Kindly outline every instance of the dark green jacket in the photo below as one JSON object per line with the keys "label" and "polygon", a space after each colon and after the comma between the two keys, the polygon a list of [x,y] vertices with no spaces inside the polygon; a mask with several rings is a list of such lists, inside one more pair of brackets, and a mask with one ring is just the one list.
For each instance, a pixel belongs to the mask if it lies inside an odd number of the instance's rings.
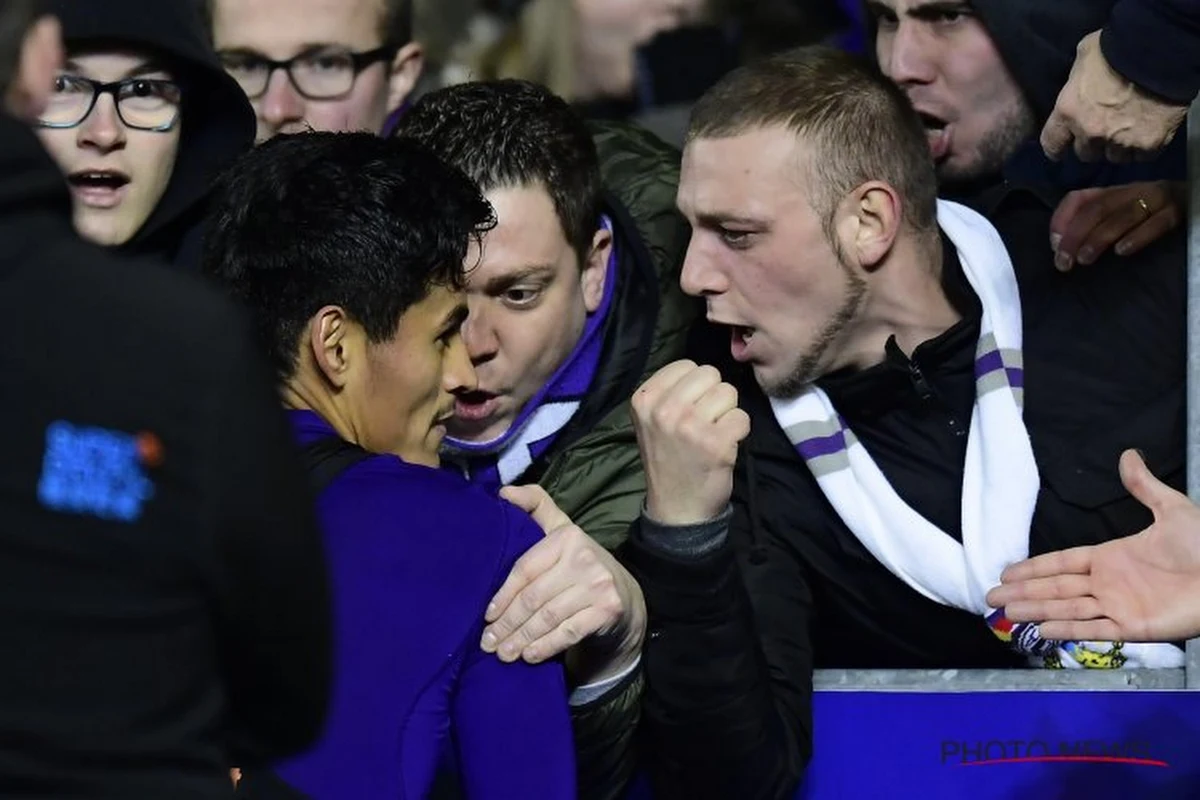
{"label": "dark green jacket", "polygon": [[[679,152],[640,128],[621,123],[592,123],[605,190],[604,212],[613,220],[618,260],[617,294],[604,331],[604,347],[599,368],[585,401],[549,451],[518,482],[539,482],[573,521],[611,551],[624,542],[631,524],[639,517],[645,494],[645,478],[628,404],[636,388],[661,367],[683,356],[688,329],[700,314],[701,305],[681,292],[678,281],[691,230],[674,206],[679,174]],[[581,799],[606,800],[622,796],[636,767],[635,734],[640,718],[642,682],[640,671],[622,686],[589,705],[573,709]]]}
{"label": "dark green jacket", "polygon": [[611,551],[624,541],[629,525],[639,517],[646,483],[628,405],[635,389],[661,367],[683,356],[686,336],[700,309],[697,301],[682,294],[678,279],[691,231],[674,206],[679,174],[679,152],[638,127],[621,123],[591,123],[600,159],[605,194],[604,211],[613,219],[619,260],[616,298],[605,327],[603,356],[587,397],[551,449],[525,473],[520,482],[538,482],[572,520]]}

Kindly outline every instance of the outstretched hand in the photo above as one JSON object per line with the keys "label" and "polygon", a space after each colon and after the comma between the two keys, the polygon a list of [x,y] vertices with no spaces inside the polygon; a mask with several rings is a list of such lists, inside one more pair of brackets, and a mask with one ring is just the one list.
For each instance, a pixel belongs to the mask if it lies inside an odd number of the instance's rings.
{"label": "outstretched hand", "polygon": [[1155,478],[1136,451],[1125,451],[1120,462],[1121,479],[1131,494],[1154,513],[1154,524],[1138,534],[1106,543],[1042,555],[1010,566],[1001,576],[1002,584],[988,594],[989,606],[1004,609],[1007,617],[1015,622],[1038,621],[1044,638],[1062,640],[1139,641],[1174,641],[1200,635],[1200,509],[1185,496]]}

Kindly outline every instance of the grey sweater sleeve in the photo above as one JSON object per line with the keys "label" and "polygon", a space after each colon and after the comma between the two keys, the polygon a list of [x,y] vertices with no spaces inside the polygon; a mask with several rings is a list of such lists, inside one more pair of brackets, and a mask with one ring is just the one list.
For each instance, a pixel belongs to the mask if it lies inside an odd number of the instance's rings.
{"label": "grey sweater sleeve", "polygon": [[727,538],[732,517],[732,506],[727,505],[722,513],[710,520],[696,524],[680,526],[670,526],[661,524],[652,519],[643,508],[640,529],[638,533],[646,546],[665,555],[686,559],[702,557],[714,551],[723,545]]}

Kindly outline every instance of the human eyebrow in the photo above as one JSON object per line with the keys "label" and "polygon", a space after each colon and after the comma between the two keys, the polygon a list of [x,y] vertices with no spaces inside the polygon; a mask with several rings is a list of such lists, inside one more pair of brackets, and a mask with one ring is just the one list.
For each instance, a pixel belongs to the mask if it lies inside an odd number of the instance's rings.
{"label": "human eyebrow", "polygon": [[[152,61],[147,61],[134,67],[125,74],[124,78],[128,78],[145,77],[157,73],[161,73],[166,76],[170,76],[170,71],[163,66],[160,62]],[[163,79],[172,79],[168,77]]]}
{"label": "human eyebrow", "polygon": [[958,0],[932,0],[931,2],[923,3],[908,10],[907,16],[924,21],[939,21],[948,17],[973,15],[973,10],[969,3]]}
{"label": "human eyebrow", "polygon": [[732,226],[747,228],[762,229],[768,227],[766,221],[758,218],[743,215],[714,212],[696,214],[696,221],[699,226],[710,229],[722,229]]}
{"label": "human eyebrow", "polygon": [[556,270],[553,265],[532,265],[508,274],[494,277],[486,281],[484,288],[486,294],[493,295],[501,294],[526,281],[533,280],[547,280],[554,277]]}

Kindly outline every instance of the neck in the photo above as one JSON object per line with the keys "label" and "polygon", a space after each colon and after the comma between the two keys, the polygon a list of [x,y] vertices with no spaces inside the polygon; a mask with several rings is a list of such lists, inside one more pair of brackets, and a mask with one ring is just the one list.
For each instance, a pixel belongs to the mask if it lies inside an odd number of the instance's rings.
{"label": "neck", "polygon": [[943,250],[941,238],[935,231],[928,241],[909,236],[897,241],[886,262],[878,267],[869,279],[869,288],[857,330],[846,351],[848,355],[844,365],[865,369],[884,361],[886,342],[894,336],[899,347],[909,357],[920,344],[940,335],[960,321],[962,317],[947,297],[942,284]]}
{"label": "neck", "polygon": [[350,416],[338,401],[336,395],[330,392],[324,381],[299,368],[296,375],[289,379],[281,388],[282,401],[285,408],[291,410],[307,410],[316,413],[329,424],[342,439],[361,446],[365,446]]}

